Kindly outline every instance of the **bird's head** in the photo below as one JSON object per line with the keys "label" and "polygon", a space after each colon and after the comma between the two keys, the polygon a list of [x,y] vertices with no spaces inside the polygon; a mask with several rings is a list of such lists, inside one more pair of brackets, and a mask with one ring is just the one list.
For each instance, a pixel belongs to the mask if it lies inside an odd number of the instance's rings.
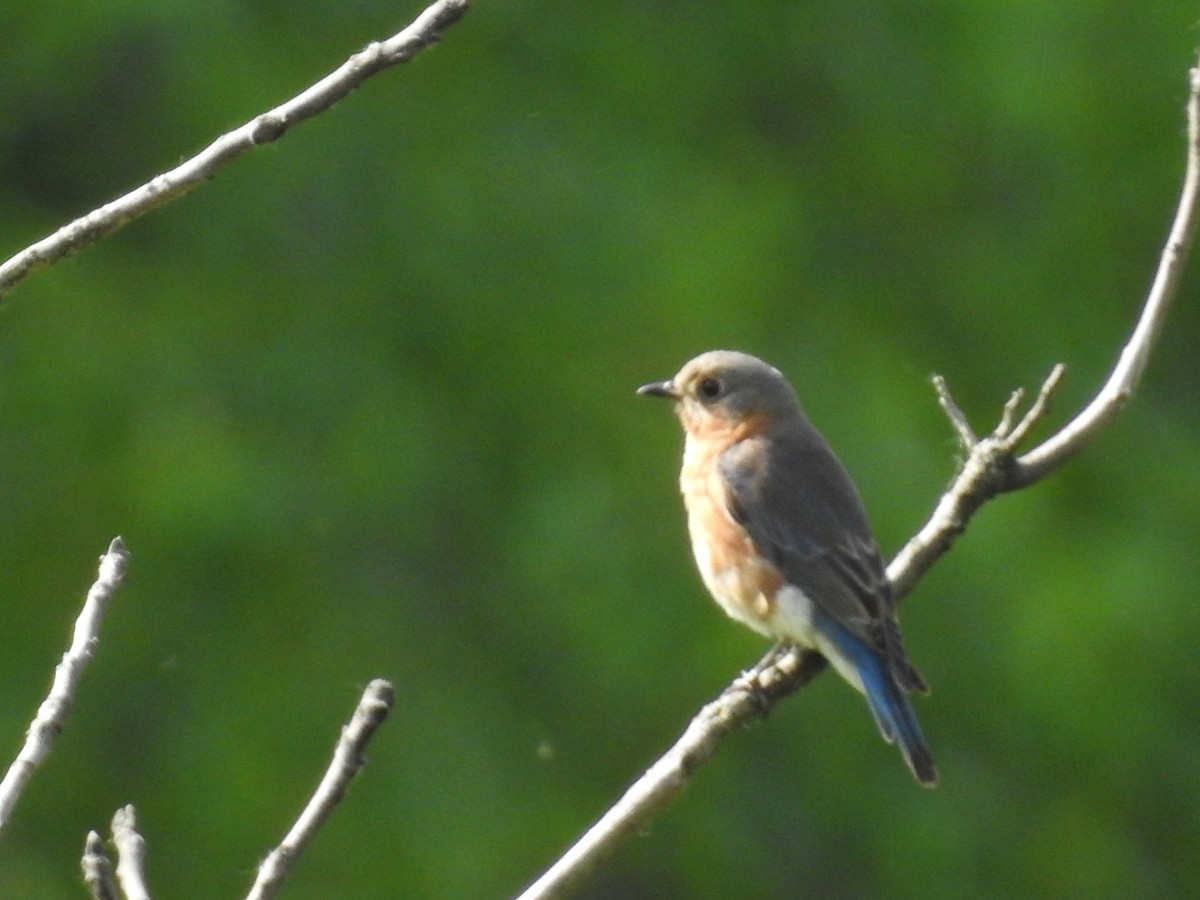
{"label": "bird's head", "polygon": [[704,353],[691,360],[670,380],[643,385],[636,391],[639,395],[671,398],[686,431],[697,437],[726,433],[738,440],[761,431],[774,423],[800,414],[798,400],[791,386],[779,371],[756,357],[741,352],[717,350]]}

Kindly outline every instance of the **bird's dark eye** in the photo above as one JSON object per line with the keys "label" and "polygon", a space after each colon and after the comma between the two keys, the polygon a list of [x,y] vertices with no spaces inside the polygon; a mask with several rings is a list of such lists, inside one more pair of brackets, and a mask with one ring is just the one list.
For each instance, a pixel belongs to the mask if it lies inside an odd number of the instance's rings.
{"label": "bird's dark eye", "polygon": [[720,382],[717,378],[710,377],[702,380],[698,385],[697,390],[701,397],[710,400],[716,399],[721,394],[722,386]]}

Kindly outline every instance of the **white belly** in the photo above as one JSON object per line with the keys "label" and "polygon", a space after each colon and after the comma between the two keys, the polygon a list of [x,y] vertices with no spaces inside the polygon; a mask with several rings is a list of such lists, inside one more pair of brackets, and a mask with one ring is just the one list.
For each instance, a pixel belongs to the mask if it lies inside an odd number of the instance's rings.
{"label": "white belly", "polygon": [[814,604],[800,589],[792,585],[785,585],[776,594],[775,613],[773,617],[774,636],[804,648],[817,650],[829,661],[842,677],[860,692],[864,692],[861,676],[856,667],[825,635],[817,630],[814,619]]}
{"label": "white belly", "polygon": [[807,649],[819,649],[819,641],[814,624],[814,607],[810,598],[794,585],[786,584],[776,593],[775,604],[771,623],[773,636]]}

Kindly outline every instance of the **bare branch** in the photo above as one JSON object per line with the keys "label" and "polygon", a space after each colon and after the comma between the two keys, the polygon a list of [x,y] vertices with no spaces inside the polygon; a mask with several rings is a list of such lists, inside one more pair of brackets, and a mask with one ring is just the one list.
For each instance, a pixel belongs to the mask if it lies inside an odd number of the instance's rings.
{"label": "bare branch", "polygon": [[792,649],[775,647],[756,667],[729,686],[719,697],[702,708],[676,743],[631,786],[616,804],[563,855],[558,861],[519,896],[518,900],[556,900],[570,896],[624,840],[669,806],[688,783],[693,773],[712,757],[724,737],[763,716],[774,702],[798,689],[826,666],[823,658],[815,654],[802,654]]}
{"label": "bare branch", "polygon": [[[892,561],[886,572],[899,602],[963,531],[976,510],[997,494],[1027,486],[1062,464],[1098,434],[1123,406],[1140,376],[1178,285],[1195,226],[1200,158],[1200,67],[1191,71],[1187,166],[1179,209],[1141,318],[1106,385],[1088,407],[1050,439],[1018,460],[1016,448],[1042,419],[1065,370],[1061,365],[1053,369],[1028,412],[1017,420],[1023,392],[1015,391],[1005,405],[1000,422],[989,436],[979,440],[941,377],[933,377],[939,401],[968,453],[960,472],[939,501],[929,521]],[[678,740],[583,837],[518,899],[545,900],[568,897],[627,836],[642,829],[677,796],[693,773],[712,756],[724,736],[764,717],[774,703],[803,686],[827,666],[818,654],[776,646],[749,672],[736,679],[719,698],[703,708]]]}
{"label": "bare branch", "polygon": [[257,878],[248,895],[248,900],[267,900],[279,890],[291,867],[343,796],[347,787],[364,763],[363,753],[368,742],[391,710],[394,700],[392,684],[377,678],[368,685],[350,722],[345,728],[335,748],[333,759],[322,780],[301,815],[278,847],[272,851],[260,866]]}
{"label": "bare branch", "polygon": [[470,0],[436,0],[402,31],[383,41],[372,43],[348,59],[344,64],[288,101],[219,137],[193,158],[66,225],[0,264],[0,298],[35,271],[99,240],[159,206],[184,195],[212,179],[219,170],[253,148],[275,141],[294,125],[327,110],[369,78],[388,67],[406,62],[440,39],[442,32],[463,17]]}
{"label": "bare branch", "polygon": [[[1015,393],[1005,408],[1001,422],[991,437],[975,444],[950,489],[941,498],[929,522],[911,539],[887,569],[897,598],[904,596],[937,558],[949,548],[975,512],[996,494],[1030,486],[1067,461],[1094,439],[1121,411],[1136,387],[1179,286],[1200,213],[1200,65],[1190,71],[1190,91],[1187,107],[1188,135],[1185,174],[1174,222],[1163,250],[1155,278],[1138,321],[1111,374],[1096,396],[1077,416],[1039,446],[1018,458],[1016,451],[1047,412],[1049,403],[1066,370],[1061,364],[1053,368],[1028,412],[1014,428],[1012,424],[1019,398]],[[935,380],[943,407],[949,395],[944,383]],[[961,436],[965,431],[952,412],[951,416]]]}
{"label": "bare branch", "polygon": [[1186,170],[1175,218],[1166,242],[1155,277],[1136,327],[1108,380],[1088,406],[1056,434],[1020,458],[1014,487],[1025,486],[1038,480],[1081,450],[1122,410],[1136,388],[1178,289],[1195,232],[1200,201],[1200,70],[1199,66],[1190,71],[1190,93],[1187,107],[1188,135]]}
{"label": "bare branch", "polygon": [[101,839],[97,832],[89,831],[85,843],[85,852],[81,860],[84,882],[94,900],[117,900],[118,896],[113,874],[111,861],[105,852]]}
{"label": "bare branch", "polygon": [[9,821],[16,803],[35,770],[49,754],[54,737],[62,730],[80,679],[98,644],[99,627],[106,608],[124,579],[128,561],[128,553],[120,537],[115,537],[106,554],[100,557],[98,578],[90,589],[80,615],[76,621],[72,643],[56,670],[50,692],[41,705],[28,731],[25,744],[0,784],[0,835]]}
{"label": "bare branch", "polygon": [[[1015,420],[1024,391],[1015,390],[1004,406],[1001,419],[989,437],[972,442],[963,465],[951,485],[942,496],[929,520],[908,542],[891,562],[887,570],[897,602],[909,594],[917,582],[941,555],[948,551],[978,509],[995,495],[1016,488],[1017,466],[1014,455],[1018,447],[1046,414],[1053,394],[1065,373],[1065,366],[1057,364],[1040,388],[1037,398],[1019,422]],[[935,376],[935,384],[943,408],[949,402],[955,411],[950,420],[962,414],[949,398],[949,391],[941,377]],[[959,435],[973,434],[965,419]]]}
{"label": "bare branch", "polygon": [[115,812],[112,822],[113,841],[118,853],[118,862],[116,872],[123,893],[127,900],[150,900],[151,895],[145,882],[144,871],[145,842],[137,830],[136,811],[132,805],[128,805]]}

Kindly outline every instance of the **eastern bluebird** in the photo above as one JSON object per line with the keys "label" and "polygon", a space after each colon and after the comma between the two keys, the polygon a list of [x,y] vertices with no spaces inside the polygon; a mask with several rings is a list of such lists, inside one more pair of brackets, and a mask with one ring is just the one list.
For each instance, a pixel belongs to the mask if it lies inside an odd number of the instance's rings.
{"label": "eastern bluebird", "polygon": [[907,695],[929,689],[906,655],[884,566],[864,509],[850,477],[823,438],[803,414],[794,390],[779,371],[751,355],[728,351],[710,351],[690,360],[672,380],[643,385],[638,394],[671,398],[687,435],[680,479],[694,555],[705,586],[729,616],[774,639],[820,652],[841,676],[865,696],[884,739],[896,743],[919,783],[934,787],[938,775]]}

